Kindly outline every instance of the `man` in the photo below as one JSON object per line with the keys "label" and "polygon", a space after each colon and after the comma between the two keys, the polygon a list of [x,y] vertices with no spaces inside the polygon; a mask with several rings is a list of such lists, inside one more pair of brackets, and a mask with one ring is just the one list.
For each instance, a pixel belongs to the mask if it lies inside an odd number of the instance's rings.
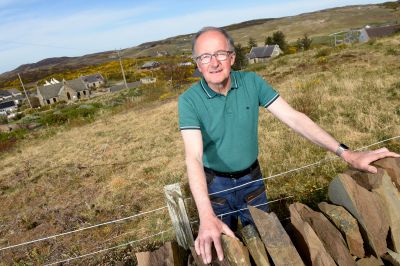
{"label": "man", "polygon": [[[214,244],[219,260],[224,259],[220,239],[222,233],[233,237],[238,215],[243,225],[253,222],[248,211],[241,210],[248,205],[261,205],[258,207],[267,211],[265,189],[257,159],[258,151],[257,131],[259,105],[264,107],[288,126],[312,142],[338,155],[355,168],[376,173],[377,169],[369,164],[375,160],[389,156],[400,156],[385,149],[368,152],[351,152],[345,145],[341,144],[302,113],[295,110],[268,84],[254,73],[230,71],[235,59],[233,40],[224,30],[213,27],[205,27],[194,36],[192,47],[193,56],[203,77],[201,81],[195,84],[179,97],[179,124],[185,147],[185,156],[190,188],[198,210],[200,221],[199,233],[195,243],[195,250],[203,259],[204,263],[211,263],[211,249]],[[217,215],[223,215],[219,219]]]}

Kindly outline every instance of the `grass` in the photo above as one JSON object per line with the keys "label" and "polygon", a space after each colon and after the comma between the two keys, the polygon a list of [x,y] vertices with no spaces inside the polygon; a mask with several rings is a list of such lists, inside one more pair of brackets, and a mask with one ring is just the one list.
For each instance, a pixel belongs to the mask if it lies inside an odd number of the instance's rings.
{"label": "grass", "polygon": [[[186,194],[189,197],[184,160],[183,144],[178,130],[176,90],[163,100],[159,100],[168,90],[163,85],[143,90],[138,96],[135,91],[125,91],[108,98],[101,98],[102,105],[107,106],[117,100],[119,105],[110,109],[99,109],[91,122],[55,130],[51,127],[44,129],[39,137],[22,139],[14,149],[0,155],[0,198],[2,205],[0,212],[0,244],[4,246],[22,242],[132,215],[164,206],[163,186],[180,181]],[[386,53],[400,44],[400,35],[366,44],[358,44],[322,52],[324,48],[277,58],[256,66],[257,72],[272,84],[288,102],[311,117],[339,140],[355,149],[400,134],[400,103],[398,98],[400,62],[397,55]],[[172,228],[167,209],[120,223],[113,224],[2,252],[0,265],[16,264],[23,265],[48,263],[128,242]],[[260,145],[259,159],[265,177],[280,173],[333,156],[301,138],[268,113],[260,109],[259,141]],[[326,188],[330,180],[345,169],[346,165],[338,159],[265,181],[270,200],[292,197],[272,204],[271,208],[282,219],[288,217],[287,205],[297,200],[312,206],[326,198]],[[122,261],[134,264],[134,252],[151,249],[174,237],[171,231],[161,236],[149,239],[129,246],[76,261],[77,264],[97,265]],[[377,148],[385,146],[400,153],[400,142],[396,140],[372,147]],[[190,208],[191,220],[197,220],[195,210]],[[187,204],[193,208],[193,200],[186,200]]]}

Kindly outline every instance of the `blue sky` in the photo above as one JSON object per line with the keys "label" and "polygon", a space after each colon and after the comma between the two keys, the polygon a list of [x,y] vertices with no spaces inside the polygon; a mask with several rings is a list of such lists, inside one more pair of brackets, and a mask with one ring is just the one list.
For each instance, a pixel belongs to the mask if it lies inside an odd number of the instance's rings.
{"label": "blue sky", "polygon": [[144,42],[158,40],[177,35],[195,32],[204,26],[225,26],[231,24],[253,19],[279,17],[298,14],[328,8],[356,4],[380,3],[384,1],[356,0],[323,0],[317,1],[291,0],[271,1],[267,0],[245,1],[241,0],[219,1],[204,0],[200,1],[172,1],[150,0],[145,1],[125,0],[68,0],[0,0],[0,73],[12,70],[22,64],[33,63],[49,57],[75,56],[104,51],[131,47]]}

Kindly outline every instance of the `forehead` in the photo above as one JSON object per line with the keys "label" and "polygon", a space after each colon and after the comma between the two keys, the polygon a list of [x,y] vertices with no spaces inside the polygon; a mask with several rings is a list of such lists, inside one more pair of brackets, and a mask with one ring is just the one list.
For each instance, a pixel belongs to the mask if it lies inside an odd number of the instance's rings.
{"label": "forehead", "polygon": [[214,53],[215,51],[222,50],[229,50],[228,47],[229,49],[228,41],[223,34],[217,31],[209,31],[204,33],[199,36],[196,42],[195,48],[196,54],[210,53]]}

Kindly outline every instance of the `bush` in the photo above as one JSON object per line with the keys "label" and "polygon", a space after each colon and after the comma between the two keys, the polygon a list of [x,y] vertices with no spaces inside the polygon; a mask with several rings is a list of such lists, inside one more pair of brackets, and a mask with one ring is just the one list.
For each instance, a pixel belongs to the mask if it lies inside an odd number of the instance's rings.
{"label": "bush", "polygon": [[316,54],[315,56],[316,58],[325,57],[331,54],[332,50],[332,48],[322,48],[324,49],[319,49]]}

